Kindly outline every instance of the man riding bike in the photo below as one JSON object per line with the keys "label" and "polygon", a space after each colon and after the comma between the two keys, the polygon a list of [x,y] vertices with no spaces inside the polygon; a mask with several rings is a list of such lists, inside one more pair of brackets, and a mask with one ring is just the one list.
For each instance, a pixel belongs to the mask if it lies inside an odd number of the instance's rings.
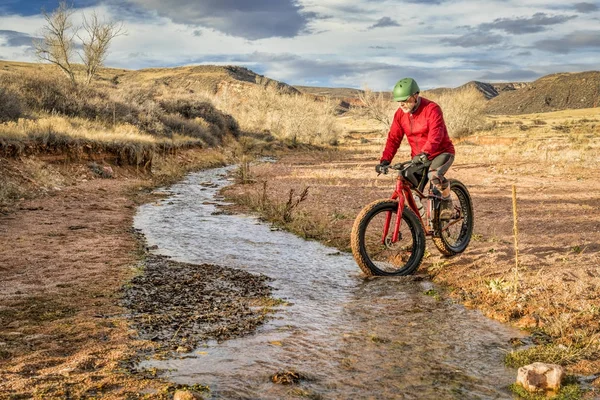
{"label": "man riding bike", "polygon": [[444,176],[454,161],[455,150],[448,133],[440,106],[432,101],[419,96],[420,90],[415,80],[411,78],[404,78],[397,82],[393,90],[393,98],[400,106],[396,112],[388,135],[386,145],[379,163],[375,169],[379,173],[389,166],[399,147],[405,135],[411,147],[411,155],[413,163],[418,164],[430,163],[428,177],[435,187],[441,193],[442,199],[440,213],[440,219],[451,219],[453,214],[453,208],[450,196],[450,186],[448,181]]}

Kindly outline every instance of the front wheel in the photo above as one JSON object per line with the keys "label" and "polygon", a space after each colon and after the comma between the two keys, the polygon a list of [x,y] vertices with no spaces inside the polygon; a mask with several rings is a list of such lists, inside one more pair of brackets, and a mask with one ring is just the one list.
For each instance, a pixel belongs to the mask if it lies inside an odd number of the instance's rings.
{"label": "front wheel", "polygon": [[472,202],[470,195],[465,185],[454,179],[450,179],[451,197],[454,209],[454,215],[452,219],[448,220],[441,220],[439,217],[439,212],[437,209],[433,221],[434,233],[433,242],[443,255],[450,256],[463,252],[467,247],[470,241],[473,230],[474,220],[474,216]]}
{"label": "front wheel", "polygon": [[[366,275],[408,275],[414,273],[421,263],[425,250],[425,235],[419,219],[412,211],[405,207],[402,214],[402,220],[398,242],[392,243],[392,236],[398,210],[398,202],[391,200],[378,200],[366,206],[359,214],[355,220],[351,235],[351,245],[354,258],[361,269]],[[389,221],[389,232],[384,238],[383,234],[386,221]]]}

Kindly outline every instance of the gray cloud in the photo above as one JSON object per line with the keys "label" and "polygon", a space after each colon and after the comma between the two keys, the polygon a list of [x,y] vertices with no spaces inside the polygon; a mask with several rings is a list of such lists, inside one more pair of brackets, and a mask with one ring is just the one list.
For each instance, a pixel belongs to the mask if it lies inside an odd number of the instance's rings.
{"label": "gray cloud", "polygon": [[442,42],[447,43],[454,46],[465,47],[475,47],[495,45],[500,43],[503,41],[503,37],[499,35],[488,34],[481,32],[471,32],[466,34],[459,37],[451,38],[445,38],[441,39]]}
{"label": "gray cloud", "polygon": [[511,34],[519,34],[534,33],[544,31],[549,26],[563,23],[577,17],[575,16],[565,16],[567,15],[549,16],[544,13],[537,13],[529,18],[516,18],[512,19],[508,18],[500,18],[495,20],[491,23],[483,23],[478,26],[478,31],[501,30]]}
{"label": "gray cloud", "polygon": [[12,47],[26,46],[33,47],[33,40],[36,39],[28,34],[21,32],[9,30],[0,30],[0,37],[3,37],[6,41],[5,46]]}
{"label": "gray cloud", "polygon": [[393,50],[396,48],[393,46],[369,46],[369,49],[384,50]]}
{"label": "gray cloud", "polygon": [[367,29],[371,29],[389,27],[396,27],[401,26],[397,21],[393,20],[389,17],[383,17],[380,19],[374,24]]}
{"label": "gray cloud", "polygon": [[597,4],[585,2],[580,2],[582,3],[577,3],[573,6],[578,12],[583,13],[594,12],[599,10],[599,8]]}
{"label": "gray cloud", "polygon": [[154,10],[160,15],[171,19],[175,22],[212,28],[227,34],[253,40],[272,37],[294,37],[304,32],[309,21],[318,17],[313,13],[303,12],[303,8],[294,0],[200,0],[130,0],[148,9]]}
{"label": "gray cloud", "polygon": [[566,54],[572,51],[588,49],[600,49],[600,30],[594,31],[575,31],[559,39],[550,39],[539,41],[534,44],[534,47],[542,50],[554,53]]}

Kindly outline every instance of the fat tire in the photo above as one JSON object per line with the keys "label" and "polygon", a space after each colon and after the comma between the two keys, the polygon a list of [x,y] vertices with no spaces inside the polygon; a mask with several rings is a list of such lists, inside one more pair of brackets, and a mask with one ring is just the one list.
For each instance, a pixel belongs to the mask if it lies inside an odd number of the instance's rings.
{"label": "fat tire", "polygon": [[443,228],[444,222],[439,219],[439,210],[436,211],[433,223],[434,232],[436,232],[432,239],[435,245],[442,255],[450,257],[465,251],[470,241],[473,232],[474,218],[472,200],[466,186],[456,179],[449,179],[451,190],[456,193],[460,201],[461,213],[466,216],[467,220],[466,226],[462,228],[457,245],[450,244],[441,232]]}
{"label": "fat tire", "polygon": [[425,235],[421,224],[417,216],[409,209],[406,206],[403,211],[402,218],[403,223],[408,225],[413,235],[413,250],[415,254],[403,268],[393,272],[384,271],[378,268],[370,258],[366,251],[364,243],[365,233],[369,224],[374,216],[381,212],[390,211],[397,212],[398,208],[398,202],[393,200],[384,199],[372,202],[363,208],[356,218],[353,227],[351,235],[351,246],[353,255],[358,265],[366,276],[371,276],[375,275],[384,276],[396,276],[409,275],[415,272],[421,263],[425,252]]}

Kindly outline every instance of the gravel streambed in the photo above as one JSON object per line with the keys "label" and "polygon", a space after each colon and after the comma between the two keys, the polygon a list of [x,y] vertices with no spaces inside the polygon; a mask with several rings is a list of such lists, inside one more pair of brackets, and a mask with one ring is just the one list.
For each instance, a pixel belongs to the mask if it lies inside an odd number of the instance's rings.
{"label": "gravel streambed", "polygon": [[143,272],[131,280],[124,290],[123,304],[130,312],[130,318],[141,339],[153,341],[157,344],[157,352],[190,352],[202,342],[209,340],[223,341],[252,332],[267,319],[278,302],[271,297],[270,277],[262,275],[251,274],[242,270],[207,264],[198,265],[173,261],[169,257],[149,254],[145,259]]}

